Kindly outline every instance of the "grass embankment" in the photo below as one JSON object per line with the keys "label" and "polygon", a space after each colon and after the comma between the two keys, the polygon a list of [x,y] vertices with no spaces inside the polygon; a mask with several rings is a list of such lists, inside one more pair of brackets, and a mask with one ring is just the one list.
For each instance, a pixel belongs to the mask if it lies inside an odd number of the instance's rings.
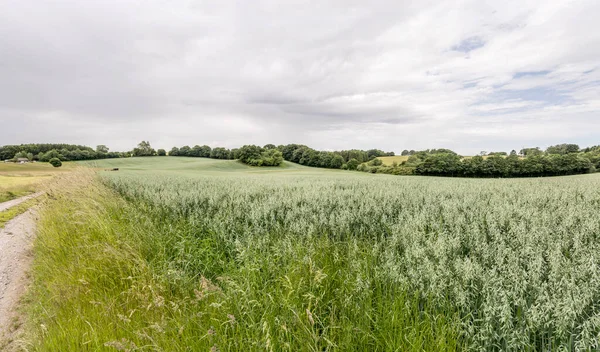
{"label": "grass embankment", "polygon": [[[214,203],[210,200],[200,200],[198,211],[207,216],[221,214],[215,223],[188,216],[191,210],[162,207],[129,194],[130,203],[87,173],[77,173],[62,180],[49,191],[51,202],[42,210],[35,250],[31,295],[29,331],[33,350],[50,351],[154,350],[175,351],[243,351],[402,350],[456,350],[459,346],[457,315],[453,310],[423,298],[416,291],[410,292],[385,277],[380,270],[381,259],[370,238],[345,240],[328,236],[297,236],[284,227],[271,226],[269,231],[259,222],[235,218],[228,203]],[[224,232],[225,226],[237,227],[238,233]],[[229,223],[222,223],[222,216],[229,218]]]}

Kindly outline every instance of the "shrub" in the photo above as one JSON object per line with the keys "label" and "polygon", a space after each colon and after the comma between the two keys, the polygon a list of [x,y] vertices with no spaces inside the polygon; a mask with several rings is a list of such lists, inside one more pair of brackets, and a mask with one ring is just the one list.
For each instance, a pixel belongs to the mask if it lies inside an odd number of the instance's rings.
{"label": "shrub", "polygon": [[253,166],[280,166],[283,160],[282,152],[277,149],[265,149],[258,146],[252,145],[245,145],[237,152],[239,156],[239,160],[244,163]]}
{"label": "shrub", "polygon": [[57,158],[53,158],[49,160],[49,162],[52,166],[57,167],[61,167],[62,165],[62,161],[61,163],[60,159]]}

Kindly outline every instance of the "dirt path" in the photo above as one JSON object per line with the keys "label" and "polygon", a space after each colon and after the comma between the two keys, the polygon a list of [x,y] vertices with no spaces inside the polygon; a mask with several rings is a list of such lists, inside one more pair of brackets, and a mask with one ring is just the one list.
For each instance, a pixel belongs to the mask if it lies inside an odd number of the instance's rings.
{"label": "dirt path", "polygon": [[[19,349],[20,328],[22,321],[16,310],[20,299],[28,285],[27,271],[30,266],[32,259],[31,251],[35,230],[36,211],[31,209],[8,222],[4,228],[0,230],[0,351],[15,351]],[[8,202],[0,204],[0,211],[10,208],[4,205],[11,202],[12,207],[36,195],[33,195]]]}
{"label": "dirt path", "polygon": [[33,194],[15,199],[1,203],[0,204],[0,211],[3,211],[22,203],[30,199],[35,198],[41,195],[42,193],[43,192],[38,192]]}

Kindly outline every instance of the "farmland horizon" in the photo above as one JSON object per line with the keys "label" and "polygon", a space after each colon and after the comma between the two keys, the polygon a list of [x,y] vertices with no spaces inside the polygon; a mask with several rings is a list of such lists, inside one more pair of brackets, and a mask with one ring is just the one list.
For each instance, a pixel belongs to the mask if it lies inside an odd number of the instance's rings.
{"label": "farmland horizon", "polygon": [[[470,156],[479,155],[483,152],[489,153],[500,152],[504,152],[509,153],[513,150],[519,151],[528,148],[538,148],[541,150],[545,150],[549,147],[560,144],[571,144],[580,146],[581,148],[592,147],[600,145],[600,135],[599,137],[587,139],[582,142],[574,140],[563,140],[559,138],[553,141],[549,141],[543,144],[537,144],[532,141],[524,141],[503,147],[494,149],[489,145],[482,145],[482,148],[449,148],[448,145],[432,143],[430,144],[425,143],[423,148],[418,148],[407,145],[398,146],[390,148],[382,148],[377,142],[366,144],[366,147],[359,147],[359,144],[347,143],[343,148],[321,148],[317,145],[309,142],[301,142],[297,140],[283,141],[279,144],[272,140],[266,140],[260,143],[254,140],[250,140],[246,143],[227,143],[221,144],[208,141],[199,141],[192,138],[188,140],[190,142],[178,141],[170,144],[162,143],[154,143],[151,138],[131,139],[124,141],[116,142],[112,144],[102,140],[98,140],[93,143],[80,143],[75,139],[41,139],[33,141],[29,140],[19,139],[9,143],[10,139],[0,140],[0,147],[12,145],[16,146],[20,145],[43,144],[62,144],[88,146],[94,148],[99,145],[106,146],[110,151],[121,152],[127,152],[132,150],[138,144],[140,140],[148,141],[155,150],[162,149],[168,151],[175,147],[183,146],[206,145],[213,147],[224,147],[230,149],[240,148],[244,145],[257,145],[261,146],[269,144],[278,145],[287,145],[291,144],[304,145],[320,150],[332,152],[342,150],[350,150],[354,149],[363,150],[375,149],[388,151],[399,155],[405,150],[413,150],[444,149],[451,150],[462,156]],[[122,147],[113,147],[116,145]]]}
{"label": "farmland horizon", "polygon": [[600,351],[600,0],[498,0],[352,1],[126,0],[72,1],[0,0],[0,240],[0,352],[98,351],[325,352],[349,351],[456,352],[563,352]]}

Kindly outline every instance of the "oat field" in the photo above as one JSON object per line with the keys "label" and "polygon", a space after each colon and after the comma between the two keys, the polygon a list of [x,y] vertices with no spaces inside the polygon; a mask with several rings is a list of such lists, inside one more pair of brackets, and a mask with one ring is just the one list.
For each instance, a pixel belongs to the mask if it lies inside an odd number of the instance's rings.
{"label": "oat field", "polygon": [[[491,351],[590,350],[600,348],[600,174],[537,179],[461,179],[376,175],[347,171],[325,171],[291,166],[258,172],[230,161],[192,162],[183,157],[161,170],[155,158],[128,164],[119,160],[121,171],[79,176],[85,185],[66,192],[67,187],[55,189],[55,207],[43,214],[36,269],[39,280],[35,289],[49,297],[31,309],[41,315],[35,324],[34,344],[40,351],[67,346],[93,350],[270,350],[309,351],[340,350],[387,351],[460,350]],[[53,252],[66,236],[71,240],[61,255]],[[59,263],[64,267],[60,273],[46,269]],[[70,286],[67,297],[56,296]]]}

